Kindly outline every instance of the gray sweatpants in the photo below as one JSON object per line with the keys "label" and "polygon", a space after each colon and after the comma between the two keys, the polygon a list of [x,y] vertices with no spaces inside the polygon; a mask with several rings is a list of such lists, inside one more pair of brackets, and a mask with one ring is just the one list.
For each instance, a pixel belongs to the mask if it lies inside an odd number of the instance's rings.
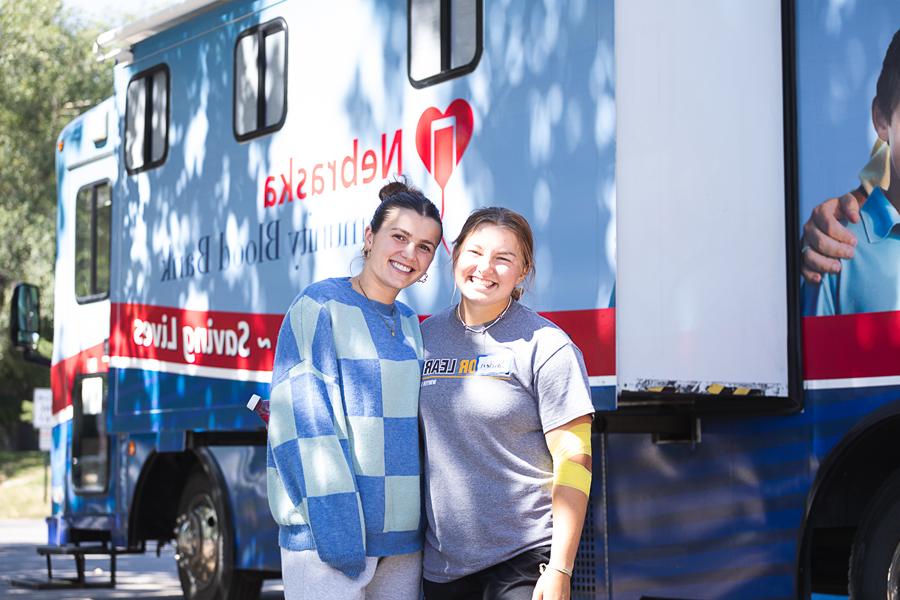
{"label": "gray sweatpants", "polygon": [[352,579],[322,561],[314,550],[306,551],[292,551],[281,548],[281,555],[285,600],[419,600],[421,593],[422,567],[422,552],[386,557],[367,557],[365,570],[358,578]]}

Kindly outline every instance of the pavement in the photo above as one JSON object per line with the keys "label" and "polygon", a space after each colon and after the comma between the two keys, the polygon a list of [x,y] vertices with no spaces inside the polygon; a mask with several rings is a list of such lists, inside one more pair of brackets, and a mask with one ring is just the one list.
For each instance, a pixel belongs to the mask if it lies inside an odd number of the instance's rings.
{"label": "pavement", "polygon": [[[38,591],[10,586],[9,579],[24,576],[46,579],[46,561],[36,553],[35,546],[46,543],[46,527],[43,520],[0,520],[0,598],[15,598],[41,600],[94,600],[120,598],[135,600],[166,599],[181,599],[182,594],[176,570],[171,546],[164,547],[157,558],[155,548],[142,555],[122,555],[117,557],[117,587],[113,589],[75,589]],[[95,557],[86,557],[86,571],[90,580],[103,581],[109,578],[109,558]],[[68,557],[53,557],[54,575],[75,577],[74,560]],[[283,587],[280,580],[265,582],[262,595],[263,600],[283,600]],[[841,600],[847,597],[814,594],[811,600]]]}
{"label": "pavement", "polygon": [[[73,589],[35,590],[10,586],[10,580],[23,576],[34,578],[46,579],[46,559],[36,553],[35,547],[46,543],[46,526],[43,520],[0,520],[0,598],[15,598],[41,600],[94,600],[120,598],[128,598],[133,600],[166,599],[179,599],[183,597],[176,569],[171,545],[163,547],[158,558],[153,543],[147,545],[152,549],[145,554],[117,555],[117,587],[112,589]],[[86,573],[89,581],[109,581],[109,557],[90,557],[86,558]],[[53,557],[53,576],[75,577],[74,560],[70,557]],[[266,600],[279,600],[283,598],[283,589],[280,579],[264,583],[262,598]]]}

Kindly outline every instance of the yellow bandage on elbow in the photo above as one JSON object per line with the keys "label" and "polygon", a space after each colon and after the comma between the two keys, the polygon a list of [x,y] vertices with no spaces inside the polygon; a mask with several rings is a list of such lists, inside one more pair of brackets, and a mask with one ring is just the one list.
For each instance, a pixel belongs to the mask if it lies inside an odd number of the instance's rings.
{"label": "yellow bandage on elbow", "polygon": [[565,486],[577,489],[589,496],[592,473],[583,465],[572,460],[572,458],[584,455],[591,457],[591,423],[581,423],[569,429],[553,431],[548,436],[548,446],[553,460],[554,470],[553,486]]}
{"label": "yellow bandage on elbow", "polygon": [[589,495],[592,477],[592,473],[586,467],[579,463],[569,460],[565,460],[559,467],[554,470],[554,485],[570,487],[582,491],[585,495]]}

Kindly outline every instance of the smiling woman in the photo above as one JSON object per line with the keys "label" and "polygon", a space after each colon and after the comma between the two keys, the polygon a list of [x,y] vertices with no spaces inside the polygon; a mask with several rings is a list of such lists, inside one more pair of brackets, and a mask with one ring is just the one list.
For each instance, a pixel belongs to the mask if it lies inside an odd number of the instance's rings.
{"label": "smiling woman", "polygon": [[523,282],[534,273],[533,239],[530,227],[522,215],[505,208],[491,207],[478,209],[470,215],[453,245],[453,278],[462,295],[460,303],[426,320],[422,327],[426,356],[422,378],[420,415],[424,439],[427,523],[424,568],[426,600],[484,597],[498,600],[569,599],[572,571],[588,500],[591,477],[591,416],[593,409],[581,352],[559,328],[520,303]]}
{"label": "smiling woman", "polygon": [[393,182],[380,191],[381,202],[365,230],[363,254],[365,266],[357,277],[328,279],[310,285],[292,302],[279,333],[272,376],[268,446],[268,500],[279,529],[285,598],[391,598],[417,600],[421,584],[420,465],[418,430],[418,395],[423,348],[417,315],[395,297],[425,275],[443,234],[438,210],[421,192],[402,182]]}
{"label": "smiling woman", "polygon": [[509,308],[513,300],[518,300],[525,290],[517,286],[534,277],[534,261],[533,238],[527,221],[519,214],[505,208],[493,208],[474,212],[456,239],[453,252],[454,278],[462,294],[459,310],[460,319],[468,326],[490,321]]}
{"label": "smiling woman", "polygon": [[420,214],[416,205],[420,202],[405,184],[396,182],[384,187],[380,193],[382,203],[376,210],[371,223],[366,229],[363,255],[366,260],[365,268],[359,275],[351,280],[353,287],[367,298],[384,303],[392,303],[400,291],[425,276],[442,235],[442,228],[439,215],[436,210],[433,214]]}

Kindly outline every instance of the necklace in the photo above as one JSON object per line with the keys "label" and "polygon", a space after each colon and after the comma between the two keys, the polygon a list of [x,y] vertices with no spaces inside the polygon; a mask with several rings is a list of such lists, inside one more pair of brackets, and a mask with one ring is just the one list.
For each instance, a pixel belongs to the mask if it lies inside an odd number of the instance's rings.
{"label": "necklace", "polygon": [[370,304],[373,305],[374,312],[376,312],[390,332],[392,337],[395,337],[394,318],[394,307],[392,304],[390,319],[386,317],[376,308],[363,287],[360,278],[356,276],[356,282],[362,292],[363,295]]}
{"label": "necklace", "polygon": [[489,323],[478,328],[470,326],[461,318],[460,309],[461,301],[456,308],[456,314],[459,320],[463,325],[466,331],[477,334],[483,334],[503,318],[511,306],[512,301],[512,297],[510,297],[507,305],[501,313],[493,320]]}

